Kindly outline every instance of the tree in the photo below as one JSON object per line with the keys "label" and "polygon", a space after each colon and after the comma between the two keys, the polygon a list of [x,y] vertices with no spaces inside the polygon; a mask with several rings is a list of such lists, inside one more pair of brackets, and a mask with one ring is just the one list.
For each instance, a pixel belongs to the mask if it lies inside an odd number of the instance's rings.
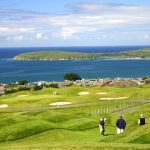
{"label": "tree", "polygon": [[17,83],[20,85],[24,85],[28,83],[28,81],[26,80],[22,80]]}
{"label": "tree", "polygon": [[66,73],[64,76],[64,80],[74,81],[79,80],[81,80],[81,77],[76,73]]}
{"label": "tree", "polygon": [[37,84],[33,86],[33,90],[35,91],[40,90],[44,87],[40,86],[38,86]]}

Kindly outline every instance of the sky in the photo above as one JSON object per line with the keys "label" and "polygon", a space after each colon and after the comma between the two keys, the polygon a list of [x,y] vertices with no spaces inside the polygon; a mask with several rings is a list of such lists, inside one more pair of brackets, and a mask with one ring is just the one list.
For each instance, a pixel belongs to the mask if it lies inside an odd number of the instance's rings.
{"label": "sky", "polygon": [[42,46],[40,47],[61,46],[100,46],[133,45],[150,45],[150,0],[0,0],[0,47],[35,47]]}

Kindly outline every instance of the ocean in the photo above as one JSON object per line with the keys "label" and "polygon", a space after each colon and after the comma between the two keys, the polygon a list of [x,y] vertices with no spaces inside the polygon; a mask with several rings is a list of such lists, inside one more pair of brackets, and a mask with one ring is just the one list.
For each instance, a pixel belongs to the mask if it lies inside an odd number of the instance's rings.
{"label": "ocean", "polygon": [[115,46],[111,47],[105,46],[98,46],[92,47],[49,47],[19,48],[0,48],[0,83],[9,83],[16,82],[22,80],[28,80],[29,82],[44,81],[63,81],[63,77],[65,73],[74,72],[79,73],[82,78],[87,78],[91,79],[96,78],[114,78],[118,77],[129,78],[136,78],[141,77],[150,76],[150,60],[82,60],[76,61],[72,60],[56,61],[19,61],[11,60],[13,57],[21,53],[34,51],[45,50],[59,50],[68,51],[96,53],[101,52],[119,52],[123,51],[140,49],[145,48],[150,48],[150,46]]}

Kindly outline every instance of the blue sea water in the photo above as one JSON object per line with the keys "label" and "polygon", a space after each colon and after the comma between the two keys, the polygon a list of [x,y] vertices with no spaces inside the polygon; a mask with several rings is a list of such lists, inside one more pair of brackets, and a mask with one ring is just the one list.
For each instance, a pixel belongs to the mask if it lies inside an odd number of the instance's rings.
{"label": "blue sea water", "polygon": [[40,48],[42,47],[34,48],[0,48],[0,82],[5,83],[15,82],[21,80],[25,79],[29,81],[29,82],[42,81],[63,81],[63,77],[65,73],[71,72],[75,72],[80,74],[82,78],[109,78],[122,77],[126,78],[131,77],[141,77],[150,76],[150,60],[93,60],[69,61],[71,60],[65,61],[67,60],[61,61],[17,61],[9,59],[21,53],[34,51],[41,50],[63,50],[67,51],[88,52],[114,52],[139,49],[147,47],[150,47],[150,46],[122,46],[120,47],[58,47]]}

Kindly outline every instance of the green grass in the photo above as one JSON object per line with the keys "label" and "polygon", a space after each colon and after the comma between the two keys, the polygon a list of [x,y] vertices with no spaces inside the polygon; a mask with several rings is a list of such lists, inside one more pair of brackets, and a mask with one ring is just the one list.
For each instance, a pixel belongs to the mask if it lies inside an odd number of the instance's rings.
{"label": "green grass", "polygon": [[[44,150],[51,149],[119,149],[124,149],[122,150],[131,149],[150,149],[150,103],[143,104],[139,103],[139,107],[136,108],[131,111],[111,113],[108,114],[95,112],[95,110],[99,110],[110,107],[111,108],[115,108],[119,105],[122,105],[126,102],[128,102],[128,107],[132,106],[132,100],[150,99],[150,85],[145,86],[124,88],[114,87],[100,88],[102,87],[88,87],[90,88],[73,86],[56,90],[60,94],[55,96],[51,93],[56,89],[51,88],[38,91],[23,91],[3,96],[0,97],[0,104],[8,104],[9,107],[5,109],[4,113],[1,109],[0,116],[0,149],[15,149],[19,150],[26,149],[40,149]],[[37,111],[15,112],[6,113],[7,109],[11,110],[12,106],[15,109],[35,108],[38,107],[47,107],[50,103],[58,101],[68,101],[74,104],[87,103],[95,103],[95,105],[80,107],[67,108],[59,109],[53,109],[42,111]],[[127,122],[126,132],[121,135],[116,135],[116,130],[115,123],[117,118],[119,117],[120,113],[122,113]],[[106,136],[102,137],[99,134],[99,129],[98,125],[100,117],[107,117],[106,128]],[[107,101],[100,101],[98,98],[103,96],[101,95],[97,95],[98,92],[106,92],[109,94],[102,97],[118,97],[128,96],[129,98],[125,100],[118,100]],[[142,112],[146,118],[146,125],[142,126],[137,126],[137,120]],[[83,91],[87,91],[91,94],[84,96],[79,96],[78,93]],[[20,97],[19,95],[29,95],[24,97]]]}

